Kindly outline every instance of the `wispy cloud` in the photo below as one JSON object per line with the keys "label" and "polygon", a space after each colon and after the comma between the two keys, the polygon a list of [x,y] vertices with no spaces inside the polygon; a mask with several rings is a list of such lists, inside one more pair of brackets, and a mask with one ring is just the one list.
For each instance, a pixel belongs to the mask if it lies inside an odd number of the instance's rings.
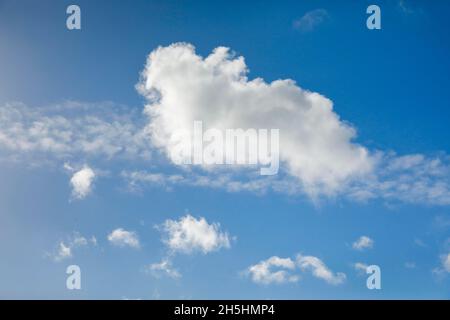
{"label": "wispy cloud", "polygon": [[398,3],[398,7],[402,13],[407,14],[413,14],[414,12],[414,11],[407,2],[406,0],[399,0]]}
{"label": "wispy cloud", "polygon": [[293,28],[302,32],[309,32],[313,30],[329,18],[329,14],[328,13],[325,9],[316,9],[306,13],[301,17],[293,21]]}
{"label": "wispy cloud", "polygon": [[69,236],[67,240],[63,240],[58,242],[57,247],[54,253],[48,254],[54,261],[59,262],[73,257],[75,249],[91,245],[96,247],[97,243],[97,239],[93,236],[89,238],[84,237],[78,232],[73,232],[73,234]]}
{"label": "wispy cloud", "polygon": [[313,256],[309,256],[297,255],[297,263],[301,270],[306,271],[311,271],[313,276],[323,280],[330,284],[334,285],[338,285],[343,283],[346,279],[346,275],[344,273],[340,272],[335,273],[330,270],[321,259]]}
{"label": "wispy cloud", "polygon": [[355,270],[356,270],[357,274],[361,276],[365,274],[366,274],[367,269],[368,265],[366,263],[358,262],[352,265]]}
{"label": "wispy cloud", "polygon": [[[368,175],[363,179],[354,179],[340,185],[334,195],[362,203],[371,201],[382,200],[386,202],[434,205],[445,206],[450,205],[450,161],[447,155],[430,158],[420,154],[401,156],[379,153],[380,157],[372,173]],[[263,177],[250,173],[241,172],[235,173],[211,170],[206,173],[192,170],[188,174],[183,170],[170,174],[141,170],[139,171],[122,171],[121,175],[127,184],[130,191],[139,191],[148,186],[154,186],[163,187],[168,190],[172,190],[178,186],[186,186],[204,188],[222,189],[228,192],[249,192],[262,195],[270,191],[278,193],[293,195],[307,195],[311,196],[309,187],[301,184],[298,179],[285,172],[280,173],[276,176]],[[313,196],[314,201],[325,198],[326,196],[317,197]],[[440,224],[446,225],[445,219],[441,218]]]}
{"label": "wispy cloud", "polygon": [[141,125],[140,114],[135,109],[106,102],[94,103],[67,101],[59,104],[44,107],[28,106],[22,103],[11,103],[0,105],[0,158],[4,160],[19,161],[31,165],[58,161],[85,158],[103,158],[110,159],[119,157],[148,158],[150,150],[149,142]]}
{"label": "wispy cloud", "polygon": [[179,271],[174,268],[173,268],[171,260],[168,258],[164,258],[161,262],[157,263],[150,264],[147,269],[147,270],[151,272],[153,276],[158,277],[162,276],[160,275],[165,275],[173,279],[176,279],[181,278],[181,273],[180,275]]}

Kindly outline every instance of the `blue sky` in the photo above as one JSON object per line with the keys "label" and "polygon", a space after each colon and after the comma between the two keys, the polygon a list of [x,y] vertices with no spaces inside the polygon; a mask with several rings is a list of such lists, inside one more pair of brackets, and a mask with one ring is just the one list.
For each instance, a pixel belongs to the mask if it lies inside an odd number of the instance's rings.
{"label": "blue sky", "polygon": [[[76,1],[81,8],[82,30],[68,31],[66,25],[68,1],[0,1],[0,216],[0,298],[213,299],[221,298],[288,299],[358,299],[427,298],[448,299],[450,295],[450,196],[449,127],[450,113],[448,15],[450,4],[445,1],[380,1],[382,30],[367,30],[366,25],[368,1],[217,2],[205,1],[134,1],[132,6],[122,1]],[[159,55],[172,55],[171,45],[182,41],[195,47],[195,54],[205,58],[218,46],[230,47],[236,57],[243,56],[249,70],[248,81],[261,76],[267,83],[280,79],[294,79],[297,86],[330,98],[339,125],[351,124],[358,134],[351,141],[370,153],[369,161],[381,153],[381,159],[368,176],[341,180],[333,192],[311,199],[302,171],[293,173],[287,164],[298,165],[290,155],[282,161],[277,181],[286,182],[293,193],[269,189],[250,191],[243,185],[238,193],[212,183],[228,172],[178,168],[159,151],[167,147],[126,138],[154,121],[141,112],[149,102],[136,88],[141,72],[154,72],[145,68],[148,55],[160,46],[170,48]],[[17,146],[16,142],[34,140],[30,129],[37,120],[57,129],[61,127],[88,140],[96,137],[101,143],[91,148],[77,146],[80,140],[68,138],[64,147]],[[182,242],[184,250],[166,241],[172,237],[169,220],[182,229],[190,214],[198,230],[218,236],[208,248],[202,239]],[[294,263],[295,267],[272,266],[269,272],[283,271],[276,282],[257,277],[249,270],[274,256],[282,258],[285,266]],[[382,290],[367,290],[366,275],[355,270],[354,263],[380,265],[382,273]],[[66,290],[66,266],[78,264],[82,271],[82,290]],[[298,255],[318,258],[332,275],[319,277],[299,263]],[[72,177],[88,168],[96,175],[84,189],[86,196],[77,194]],[[167,182],[168,175],[210,179],[206,185]],[[319,14],[323,17],[307,30],[295,26],[306,14]],[[325,168],[334,167],[349,142],[338,140],[336,158],[326,159]],[[131,181],[125,177],[132,172],[161,174],[150,183],[143,178]],[[152,266],[168,260],[178,276],[152,270]],[[235,183],[257,179],[245,170],[230,174]],[[363,235],[374,243],[359,251],[352,246]],[[135,147],[137,151],[110,153],[106,147]],[[216,99],[200,111],[213,114],[220,104]],[[354,199],[355,190],[374,193],[368,199]],[[341,170],[359,170],[358,165],[344,163]],[[61,256],[61,243],[71,251],[70,256]],[[129,231],[113,240],[114,229]],[[345,281],[332,283],[339,273],[345,273]],[[53,131],[40,134],[59,137],[62,133]],[[309,154],[314,163],[324,160]],[[187,81],[198,92],[207,92]],[[89,122],[90,115],[103,123]],[[138,246],[125,241],[137,238]],[[153,122],[165,129],[168,123]],[[394,187],[386,191],[383,181]],[[115,122],[117,128],[104,127]],[[273,98],[274,105],[284,100]],[[67,124],[55,124],[63,118]],[[290,282],[288,276],[300,277]]]}

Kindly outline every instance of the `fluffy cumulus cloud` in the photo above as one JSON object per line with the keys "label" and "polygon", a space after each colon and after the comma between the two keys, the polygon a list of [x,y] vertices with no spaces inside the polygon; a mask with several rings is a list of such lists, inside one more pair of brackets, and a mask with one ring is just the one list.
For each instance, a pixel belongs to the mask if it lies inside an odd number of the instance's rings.
{"label": "fluffy cumulus cloud", "polygon": [[107,236],[108,241],[112,244],[119,247],[129,247],[137,249],[140,248],[140,244],[138,236],[135,232],[131,231],[124,230],[123,228],[118,228],[114,230]]}
{"label": "fluffy cumulus cloud", "polygon": [[296,266],[294,261],[289,258],[281,258],[277,256],[273,256],[268,259],[251,266],[247,269],[245,273],[249,275],[252,281],[259,284],[266,284],[264,285],[275,283],[279,284],[289,282],[296,282],[299,280],[299,276],[293,274],[292,275],[290,271],[294,270]]}
{"label": "fluffy cumulus cloud", "polygon": [[196,218],[188,214],[176,220],[168,219],[162,224],[155,227],[163,233],[162,240],[168,250],[167,255],[159,262],[151,264],[146,268],[152,275],[158,278],[163,275],[167,276],[173,279],[180,278],[182,274],[173,267],[172,261],[177,254],[192,254],[196,252],[200,252],[206,254],[216,251],[222,248],[230,248],[232,240],[227,232],[222,231],[219,223],[209,223],[204,217]]}
{"label": "fluffy cumulus cloud", "polygon": [[70,183],[72,187],[72,197],[76,199],[82,199],[91,193],[93,186],[93,181],[96,176],[94,171],[88,166],[84,166],[83,168],[75,172],[71,178]]}
{"label": "fluffy cumulus cloud", "polygon": [[[247,180],[244,175],[235,176],[231,171],[205,169],[207,174],[163,176],[159,174],[152,177],[141,172],[129,172],[125,175],[134,182],[143,182],[171,186],[179,184],[223,188],[229,191],[247,190],[254,192],[264,192],[269,189],[279,192],[294,194],[306,193],[314,199],[319,195],[342,195],[356,201],[367,201],[372,199],[444,205],[450,204],[450,160],[448,156],[428,157],[419,154],[399,156],[392,152],[372,151],[355,142],[356,134],[355,128],[343,120],[333,111],[333,102],[321,94],[303,89],[292,80],[277,80],[267,84],[262,78],[249,79],[247,66],[242,56],[236,57],[228,48],[219,47],[206,57],[199,56],[192,45],[183,42],[154,50],[149,56],[138,87],[140,92],[149,100],[144,112],[150,120],[145,131],[150,135],[153,146],[161,150],[171,161],[181,145],[188,149],[192,147],[194,121],[202,121],[204,131],[211,128],[222,131],[228,129],[279,129],[281,169],[279,178],[250,176]],[[236,151],[225,148],[224,153]],[[225,183],[215,183],[219,178]]]}
{"label": "fluffy cumulus cloud", "polygon": [[205,254],[224,248],[229,248],[231,240],[228,233],[221,231],[219,223],[208,223],[205,218],[196,218],[188,214],[178,220],[166,220],[162,226],[160,227],[164,234],[163,241],[171,251],[175,253],[177,252],[189,254],[196,252],[201,252]]}
{"label": "fluffy cumulus cloud", "polygon": [[346,277],[345,273],[339,272],[335,273],[330,270],[321,259],[313,256],[307,256],[297,255],[297,263],[300,269],[304,271],[311,271],[312,275],[327,282],[328,283],[333,285],[337,285],[341,284],[345,281]]}
{"label": "fluffy cumulus cloud", "polygon": [[353,249],[361,251],[363,250],[372,248],[374,244],[374,240],[367,236],[360,236],[352,245]]}
{"label": "fluffy cumulus cloud", "polygon": [[252,281],[259,284],[265,284],[295,282],[299,281],[300,277],[298,274],[294,274],[294,271],[306,273],[310,272],[315,277],[323,280],[330,284],[335,285],[341,284],[346,280],[346,276],[344,273],[340,272],[335,273],[328,268],[322,260],[314,256],[308,256],[298,255],[294,261],[290,258],[282,258],[275,256],[251,266],[244,273],[249,276]]}
{"label": "fluffy cumulus cloud", "polygon": [[[199,56],[191,44],[179,43],[156,49],[149,55],[139,88],[149,101],[144,112],[150,117],[147,129],[154,145],[162,150],[171,158],[173,154],[177,154],[179,145],[188,145],[192,142],[194,121],[202,121],[204,130],[212,128],[220,130],[233,129],[280,129],[280,158],[290,175],[295,176],[308,194],[333,193],[344,183],[350,179],[364,175],[371,171],[374,162],[367,149],[353,141],[356,136],[356,130],[346,122],[342,121],[334,111],[332,101],[318,93],[302,89],[292,80],[278,80],[268,83],[260,78],[251,80],[247,78],[248,69],[243,57],[236,57],[226,47],[218,47],[206,58]],[[179,132],[188,133],[180,136]],[[232,152],[226,148],[225,153]]]}

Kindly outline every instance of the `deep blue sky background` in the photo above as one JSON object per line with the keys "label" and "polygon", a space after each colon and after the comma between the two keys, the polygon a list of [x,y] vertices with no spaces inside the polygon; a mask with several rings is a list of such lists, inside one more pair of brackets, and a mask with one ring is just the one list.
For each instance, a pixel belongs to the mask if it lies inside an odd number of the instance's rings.
{"label": "deep blue sky background", "polygon": [[[449,279],[436,279],[430,270],[439,265],[439,255],[445,252],[449,230],[434,224],[437,216],[449,217],[448,207],[382,203],[357,204],[335,199],[316,206],[306,199],[279,195],[230,194],[223,191],[191,188],[180,188],[172,192],[150,188],[141,195],[132,195],[121,190],[120,179],[110,177],[99,181],[92,197],[80,202],[68,203],[68,176],[61,171],[47,168],[31,169],[21,165],[2,164],[0,174],[0,297],[50,298],[152,298],[156,291],[165,298],[450,298]],[[365,26],[367,6],[374,1],[192,1],[75,1],[82,9],[82,31],[67,31],[65,8],[74,1],[0,1],[0,103],[19,101],[38,107],[70,99],[78,101],[109,101],[141,109],[145,103],[135,89],[147,55],[158,46],[181,41],[192,43],[203,56],[218,46],[227,46],[245,57],[252,78],[261,77],[268,81],[283,78],[292,78],[303,88],[318,92],[333,100],[336,113],[358,129],[358,141],[372,149],[393,150],[401,154],[450,152],[450,63],[449,22],[450,1],[405,1],[412,12],[402,11],[397,1],[375,1],[382,9],[382,30],[370,31]],[[143,266],[159,260],[165,253],[154,226],[169,218],[177,218],[187,212],[220,222],[222,227],[237,238],[231,249],[205,256],[178,256],[174,262],[184,274],[181,280],[155,279],[141,271]],[[292,257],[299,252],[320,256],[333,271],[344,271],[348,278],[344,285],[333,287],[307,276],[297,284],[258,286],[238,274],[248,266],[273,255]],[[80,250],[72,262],[81,265],[83,272],[83,291],[73,292],[65,290],[65,262],[55,263],[44,256],[58,241],[74,230],[99,238],[98,248]],[[107,245],[106,234],[118,226],[137,230],[144,247],[138,251],[117,249]],[[349,264],[359,261],[381,265],[383,272],[383,290],[367,291],[364,277],[358,277]],[[307,12],[319,8],[327,10],[330,18],[310,32],[304,33],[292,27],[292,22]],[[351,243],[363,233],[375,239],[375,249],[363,253],[351,251]],[[417,263],[414,270],[403,266],[408,260]],[[420,238],[427,246],[421,247],[413,242]]]}

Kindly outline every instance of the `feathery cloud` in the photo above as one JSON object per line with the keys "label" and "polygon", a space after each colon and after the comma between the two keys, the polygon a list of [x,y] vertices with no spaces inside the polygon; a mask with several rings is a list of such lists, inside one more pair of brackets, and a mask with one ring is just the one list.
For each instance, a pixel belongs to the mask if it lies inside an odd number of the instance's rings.
{"label": "feathery cloud", "polygon": [[298,19],[294,20],[293,25],[294,29],[298,30],[302,32],[309,32],[313,30],[327,19],[329,18],[329,16],[328,12],[324,9],[316,9],[306,13],[301,17]]}

